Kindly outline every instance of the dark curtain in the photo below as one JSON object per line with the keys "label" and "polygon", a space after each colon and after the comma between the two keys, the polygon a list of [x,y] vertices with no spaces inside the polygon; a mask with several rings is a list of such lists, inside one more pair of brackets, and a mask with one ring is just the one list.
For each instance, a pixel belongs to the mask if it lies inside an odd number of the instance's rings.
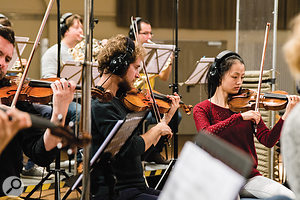
{"label": "dark curtain", "polygon": [[[179,0],[179,28],[196,29],[212,29],[217,30],[230,29],[234,29],[235,25],[235,14],[236,0],[228,0],[224,1],[218,0]],[[117,25],[123,27],[129,27],[131,16],[139,16],[150,21],[153,27],[166,28],[173,28],[175,19],[174,8],[175,4],[175,0],[117,0]]]}
{"label": "dark curtain", "polygon": [[[179,0],[179,28],[194,29],[219,30],[230,30],[235,29],[236,11],[236,0]],[[131,16],[139,16],[150,21],[153,27],[162,28],[174,28],[175,19],[174,8],[175,0],[117,0],[117,25],[123,27],[129,27]],[[300,12],[300,0],[279,0],[279,5],[278,28],[281,29],[287,29],[289,21],[298,13]],[[265,15],[264,9],[270,6],[274,8],[273,1],[257,0],[259,1],[253,1],[248,4],[246,9],[252,10],[251,16],[255,16],[257,20]],[[261,22],[258,20],[249,21],[250,24],[246,27],[256,27],[254,25]]]}

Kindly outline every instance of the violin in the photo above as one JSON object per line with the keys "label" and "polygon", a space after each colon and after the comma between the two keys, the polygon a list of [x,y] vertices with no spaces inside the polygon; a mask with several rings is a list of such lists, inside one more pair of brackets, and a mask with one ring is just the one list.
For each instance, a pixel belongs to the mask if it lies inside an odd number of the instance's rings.
{"label": "violin", "polygon": [[[256,91],[248,89],[242,89],[240,93],[237,95],[229,97],[229,109],[235,112],[244,112],[250,110],[255,110],[255,106],[258,93]],[[258,104],[259,108],[264,108],[267,110],[271,110],[276,111],[284,109],[288,103],[287,92],[283,91],[274,91],[272,92],[263,94],[262,92],[260,95]]]}
{"label": "violin", "polygon": [[[45,104],[49,103],[52,99],[52,90],[51,88],[46,90],[41,88],[37,88],[31,87],[28,85],[28,81],[26,81],[22,86],[18,99],[18,101],[29,101],[35,103]],[[0,88],[0,97],[2,104],[9,105],[11,105],[14,97],[18,88],[17,79],[16,77],[7,77],[7,82],[9,82],[10,83],[6,86]]]}
{"label": "violin", "polygon": [[[52,96],[52,90],[50,85],[56,80],[59,80],[59,78],[49,78],[47,79],[35,80],[31,80],[28,85],[33,88],[38,88],[35,90],[45,91],[43,90],[48,91],[51,93],[51,98]],[[94,98],[95,96],[99,101],[103,102],[107,102],[113,99],[113,94],[108,90],[103,90],[105,89],[101,87],[101,88],[92,87],[91,90],[91,94]],[[75,89],[77,90],[81,90],[83,88],[79,85],[77,85]]]}
{"label": "violin", "polygon": [[[35,115],[29,114],[31,119],[32,125],[33,128],[37,128],[42,129],[48,128],[51,130],[51,134],[56,136],[62,138],[62,144],[65,145],[69,145],[72,147],[71,148],[76,146],[83,147],[87,145],[91,142],[91,138],[90,134],[86,133],[80,133],[78,137],[76,137],[71,128],[67,126],[68,127],[58,126],[56,125],[49,120]],[[0,106],[0,110],[4,111],[5,113],[6,109],[7,108],[1,107]]]}
{"label": "violin", "polygon": [[[128,92],[126,96],[123,99],[124,104],[128,109],[136,112],[145,110],[151,108],[153,103],[152,99],[149,93],[149,90],[146,89],[142,90],[132,89],[132,90]],[[155,91],[153,92],[157,106],[160,113],[166,113],[169,111],[170,107],[171,100],[167,98],[167,95],[161,94]],[[185,105],[182,100],[181,102],[180,100],[180,106],[189,116],[191,113],[193,105]]]}

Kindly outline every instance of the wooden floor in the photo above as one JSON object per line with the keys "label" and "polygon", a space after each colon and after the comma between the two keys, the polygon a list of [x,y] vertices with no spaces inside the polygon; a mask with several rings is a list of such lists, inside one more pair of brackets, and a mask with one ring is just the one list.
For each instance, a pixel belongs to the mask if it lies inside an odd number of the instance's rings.
{"label": "wooden floor", "polygon": [[[30,198],[33,199],[50,200],[54,200],[55,198],[55,193],[54,189],[49,189],[41,191],[39,190],[34,193]],[[178,152],[180,153],[181,150],[185,142],[193,140],[194,135],[181,135],[179,136],[178,145]],[[75,190],[69,195],[67,199],[70,200],[79,200],[81,196],[81,194]],[[174,149],[173,148],[173,143],[171,140],[171,147],[168,147],[167,150],[168,155],[168,159],[173,158]],[[62,199],[66,192],[66,191],[70,188],[65,186],[64,188],[61,188],[60,193],[61,198],[59,199]],[[35,185],[37,180],[34,182],[30,182],[34,180],[29,180],[31,181],[27,184],[30,185]],[[19,197],[26,197],[28,193],[24,193]],[[163,151],[161,155],[166,156],[165,151]],[[63,154],[62,157],[63,158],[64,158]],[[152,169],[148,170],[151,171]],[[149,166],[150,168],[152,167],[150,166]],[[150,173],[149,176],[151,176]]]}
{"label": "wooden floor", "polygon": [[[37,191],[29,198],[33,199],[50,200],[54,200],[55,198],[55,193],[54,189],[49,189],[51,190],[45,190],[41,192],[39,191]],[[67,199],[70,200],[79,200],[80,198],[80,194],[75,190],[69,195]],[[69,188],[61,188],[60,192],[61,198],[59,199],[62,199],[64,195],[68,189]],[[26,197],[28,193],[24,193],[19,197]]]}

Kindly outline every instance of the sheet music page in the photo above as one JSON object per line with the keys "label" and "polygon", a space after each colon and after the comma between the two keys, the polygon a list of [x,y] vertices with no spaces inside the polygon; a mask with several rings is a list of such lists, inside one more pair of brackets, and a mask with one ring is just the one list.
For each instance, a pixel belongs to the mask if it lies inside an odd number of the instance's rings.
{"label": "sheet music page", "polygon": [[195,70],[192,73],[189,77],[184,83],[185,84],[189,85],[193,85],[201,83],[205,83],[206,79],[206,73],[207,75],[209,65],[213,62],[214,62],[214,58],[204,58],[206,57],[202,58],[198,61],[197,62]]}
{"label": "sheet music page", "polygon": [[[165,65],[175,49],[175,45],[157,44],[144,43],[143,46],[144,47],[146,51],[146,55],[144,59],[144,60],[146,67],[147,72],[151,74],[159,74],[162,70]],[[142,70],[142,66],[138,69],[141,70]]]}
{"label": "sheet music page", "polygon": [[[17,44],[19,49],[19,50],[21,56],[26,46],[26,42],[30,41],[29,40],[29,37],[25,37],[15,36],[15,40]],[[14,65],[18,59],[17,50],[16,52],[16,47],[14,47],[13,56],[11,62],[9,63],[8,70],[10,70]],[[22,43],[17,43],[20,42]]]}
{"label": "sheet music page", "polygon": [[[77,84],[81,85],[81,77],[82,63],[84,62],[80,61],[65,61],[67,62],[63,63],[63,66],[61,70],[61,77],[66,78],[69,80],[72,80],[76,82]],[[92,80],[94,85],[93,86],[99,81],[99,77],[100,75],[98,69],[98,63],[93,63],[92,66]]]}
{"label": "sheet music page", "polygon": [[161,200],[213,200],[219,199],[226,200],[232,200],[236,198],[240,189],[245,183],[245,178],[220,161],[216,159],[192,142],[187,142],[182,149],[180,156],[166,183],[158,199]]}

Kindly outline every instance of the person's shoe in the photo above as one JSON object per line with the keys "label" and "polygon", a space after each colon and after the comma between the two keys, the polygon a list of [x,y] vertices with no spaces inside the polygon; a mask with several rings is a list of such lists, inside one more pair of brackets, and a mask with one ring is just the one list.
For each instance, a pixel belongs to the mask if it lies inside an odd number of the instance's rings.
{"label": "person's shoe", "polygon": [[165,159],[159,152],[152,152],[146,159],[147,162],[155,162],[157,164],[166,164],[166,165],[170,163],[170,161]]}
{"label": "person's shoe", "polygon": [[34,167],[28,170],[23,169],[21,173],[21,175],[26,176],[30,176],[41,177],[46,174],[46,170],[44,174],[43,172],[44,170],[38,167]]}

